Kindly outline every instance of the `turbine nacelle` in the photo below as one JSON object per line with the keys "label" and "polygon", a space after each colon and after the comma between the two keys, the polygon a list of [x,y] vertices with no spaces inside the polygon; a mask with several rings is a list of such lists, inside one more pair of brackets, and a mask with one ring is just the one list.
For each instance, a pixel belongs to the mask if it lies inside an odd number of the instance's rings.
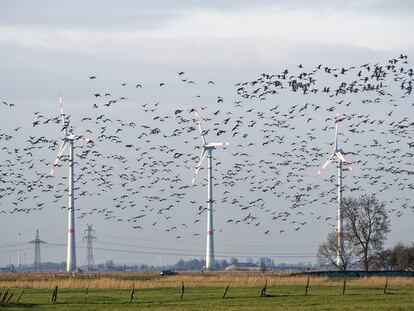
{"label": "turbine nacelle", "polygon": [[65,119],[65,115],[63,109],[63,103],[62,98],[60,95],[59,100],[61,112],[61,119],[62,131],[64,131],[65,135],[63,139],[59,149],[58,154],[53,164],[53,166],[48,176],[48,177],[52,177],[53,174],[56,169],[57,165],[65,150],[68,142],[73,144],[74,141],[82,141],[88,143],[92,141],[92,140],[84,136],[80,135],[76,135],[72,133],[68,132],[68,124],[66,120]]}
{"label": "turbine nacelle", "polygon": [[208,152],[211,154],[214,149],[218,147],[226,147],[230,145],[230,142],[215,142],[207,143],[204,136],[204,133],[201,127],[201,119],[198,114],[198,110],[194,109],[196,117],[195,116],[195,121],[199,129],[200,134],[203,144],[201,147],[201,153],[199,157],[199,161],[197,164],[192,178],[191,185],[194,185],[196,178],[197,175],[199,171]]}
{"label": "turbine nacelle", "polygon": [[352,168],[351,163],[347,162],[341,152],[336,152],[328,158],[328,159],[321,167],[316,174],[316,175],[320,175],[323,171],[331,162],[336,161],[341,164],[343,163],[347,165],[346,169],[352,171]]}
{"label": "turbine nacelle", "polygon": [[62,140],[69,141],[82,141],[88,143],[88,142],[92,142],[92,139],[85,137],[81,135],[77,135],[71,134],[67,136],[64,136],[66,137]]}
{"label": "turbine nacelle", "polygon": [[337,114],[335,124],[336,124],[335,135],[334,149],[333,152],[326,162],[322,165],[316,175],[320,175],[322,172],[331,162],[336,161],[340,164],[345,163],[347,164],[347,169],[352,171],[352,168],[350,163],[346,161],[345,157],[344,157],[342,149],[338,149],[338,125],[340,120],[339,118],[339,114]]}
{"label": "turbine nacelle", "polygon": [[217,147],[226,147],[230,145],[230,142],[211,142],[213,143],[209,143],[203,146],[203,148],[211,148],[213,149]]}
{"label": "turbine nacelle", "polygon": [[212,149],[213,150],[217,147],[226,147],[230,145],[230,143],[228,142],[214,142],[205,145],[201,147],[202,149],[201,153],[199,157],[199,161],[197,164],[192,178],[191,185],[194,185],[195,183],[196,177],[199,171],[202,166],[203,162],[207,155],[207,152],[212,153]]}

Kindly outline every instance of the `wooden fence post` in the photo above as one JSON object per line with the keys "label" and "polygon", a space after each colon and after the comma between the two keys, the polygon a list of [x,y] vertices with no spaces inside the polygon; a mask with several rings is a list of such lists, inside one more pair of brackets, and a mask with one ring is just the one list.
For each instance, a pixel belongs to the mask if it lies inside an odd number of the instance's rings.
{"label": "wooden fence post", "polygon": [[226,287],[223,295],[222,298],[225,299],[225,297],[229,288],[229,282],[228,285]]}
{"label": "wooden fence post", "polygon": [[55,288],[52,294],[52,298],[51,302],[54,303],[56,303],[57,300],[58,286],[55,286]]}
{"label": "wooden fence post", "polygon": [[9,289],[7,289],[3,296],[2,301],[1,299],[1,304],[4,304],[6,299],[8,295]]}
{"label": "wooden fence post", "polygon": [[55,292],[56,289],[53,289],[51,301],[52,304],[54,302]]}
{"label": "wooden fence post", "polygon": [[6,303],[7,305],[12,297],[13,297],[14,293],[11,293],[7,300],[6,299]]}
{"label": "wooden fence post", "polygon": [[384,294],[388,294],[388,277],[387,275],[386,282],[384,288]]}
{"label": "wooden fence post", "polygon": [[346,286],[346,282],[347,280],[345,275],[344,279],[342,293],[342,295],[345,295]]}
{"label": "wooden fence post", "polygon": [[19,303],[24,293],[24,289],[23,289],[16,302],[16,304],[20,304]]}
{"label": "wooden fence post", "polygon": [[185,289],[184,283],[182,280],[181,293],[181,299],[182,301],[183,297]]}
{"label": "wooden fence post", "polygon": [[267,284],[267,280],[266,278],[265,284],[262,290],[261,289],[261,293],[260,297],[265,297],[266,296]]}
{"label": "wooden fence post", "polygon": [[305,291],[305,296],[306,296],[308,291],[310,279],[310,275],[309,273],[306,286]]}
{"label": "wooden fence post", "polygon": [[131,304],[133,300],[135,295],[135,283],[133,283],[133,285],[130,295],[130,302]]}

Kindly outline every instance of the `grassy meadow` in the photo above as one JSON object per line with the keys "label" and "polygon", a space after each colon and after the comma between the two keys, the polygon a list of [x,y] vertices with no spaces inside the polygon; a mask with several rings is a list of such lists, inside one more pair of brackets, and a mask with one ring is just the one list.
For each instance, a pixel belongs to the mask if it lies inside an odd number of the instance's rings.
{"label": "grassy meadow", "polygon": [[[331,279],[323,277],[311,277],[306,297],[305,292],[307,276],[266,275],[243,273],[221,273],[203,275],[195,274],[180,274],[175,276],[161,277],[155,274],[133,274],[78,275],[74,277],[62,274],[28,274],[0,275],[0,291],[3,295],[8,288],[13,295],[8,304],[0,304],[0,310],[73,310],[77,311],[88,310],[209,310],[334,310],[414,310],[414,278],[390,277],[388,281],[388,293],[384,294],[385,277],[374,277],[347,279],[346,284],[345,295],[343,295],[343,278]],[[51,304],[52,293],[55,286],[59,287],[56,302]],[[267,281],[266,296],[261,297],[261,291]],[[24,293],[18,304],[15,303],[24,288]],[[225,299],[222,298],[227,284],[229,286]],[[130,304],[132,287],[136,290]],[[182,283],[184,283],[184,293],[182,299]]]}

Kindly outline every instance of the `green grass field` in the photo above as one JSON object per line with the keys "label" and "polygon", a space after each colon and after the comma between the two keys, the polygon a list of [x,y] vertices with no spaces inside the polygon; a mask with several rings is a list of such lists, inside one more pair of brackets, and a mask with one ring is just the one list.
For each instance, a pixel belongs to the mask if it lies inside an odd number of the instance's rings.
{"label": "green grass field", "polygon": [[389,288],[389,294],[383,294],[383,287],[351,286],[347,287],[345,295],[342,295],[342,286],[318,286],[310,287],[307,296],[304,295],[304,286],[275,286],[267,288],[268,297],[260,297],[261,287],[244,287],[234,288],[230,286],[225,299],[221,299],[225,288],[186,288],[183,299],[181,301],[181,288],[170,288],[136,289],[134,303],[130,303],[130,290],[96,289],[88,289],[88,296],[85,295],[85,289],[62,289],[58,291],[57,303],[51,304],[52,290],[38,289],[26,289],[24,294],[19,304],[14,304],[21,291],[17,289],[11,290],[14,294],[8,305],[0,305],[0,310],[69,310],[73,311],[92,310],[199,310],[217,311],[222,310],[246,310],[250,311],[259,310],[376,310],[414,310],[414,288],[405,286]]}

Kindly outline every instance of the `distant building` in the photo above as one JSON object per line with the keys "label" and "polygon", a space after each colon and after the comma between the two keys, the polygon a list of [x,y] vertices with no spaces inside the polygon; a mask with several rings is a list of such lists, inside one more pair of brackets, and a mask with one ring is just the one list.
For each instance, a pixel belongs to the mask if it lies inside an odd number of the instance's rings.
{"label": "distant building", "polygon": [[260,269],[260,268],[257,264],[250,262],[243,263],[239,262],[240,263],[228,265],[225,269],[227,271],[256,271]]}

